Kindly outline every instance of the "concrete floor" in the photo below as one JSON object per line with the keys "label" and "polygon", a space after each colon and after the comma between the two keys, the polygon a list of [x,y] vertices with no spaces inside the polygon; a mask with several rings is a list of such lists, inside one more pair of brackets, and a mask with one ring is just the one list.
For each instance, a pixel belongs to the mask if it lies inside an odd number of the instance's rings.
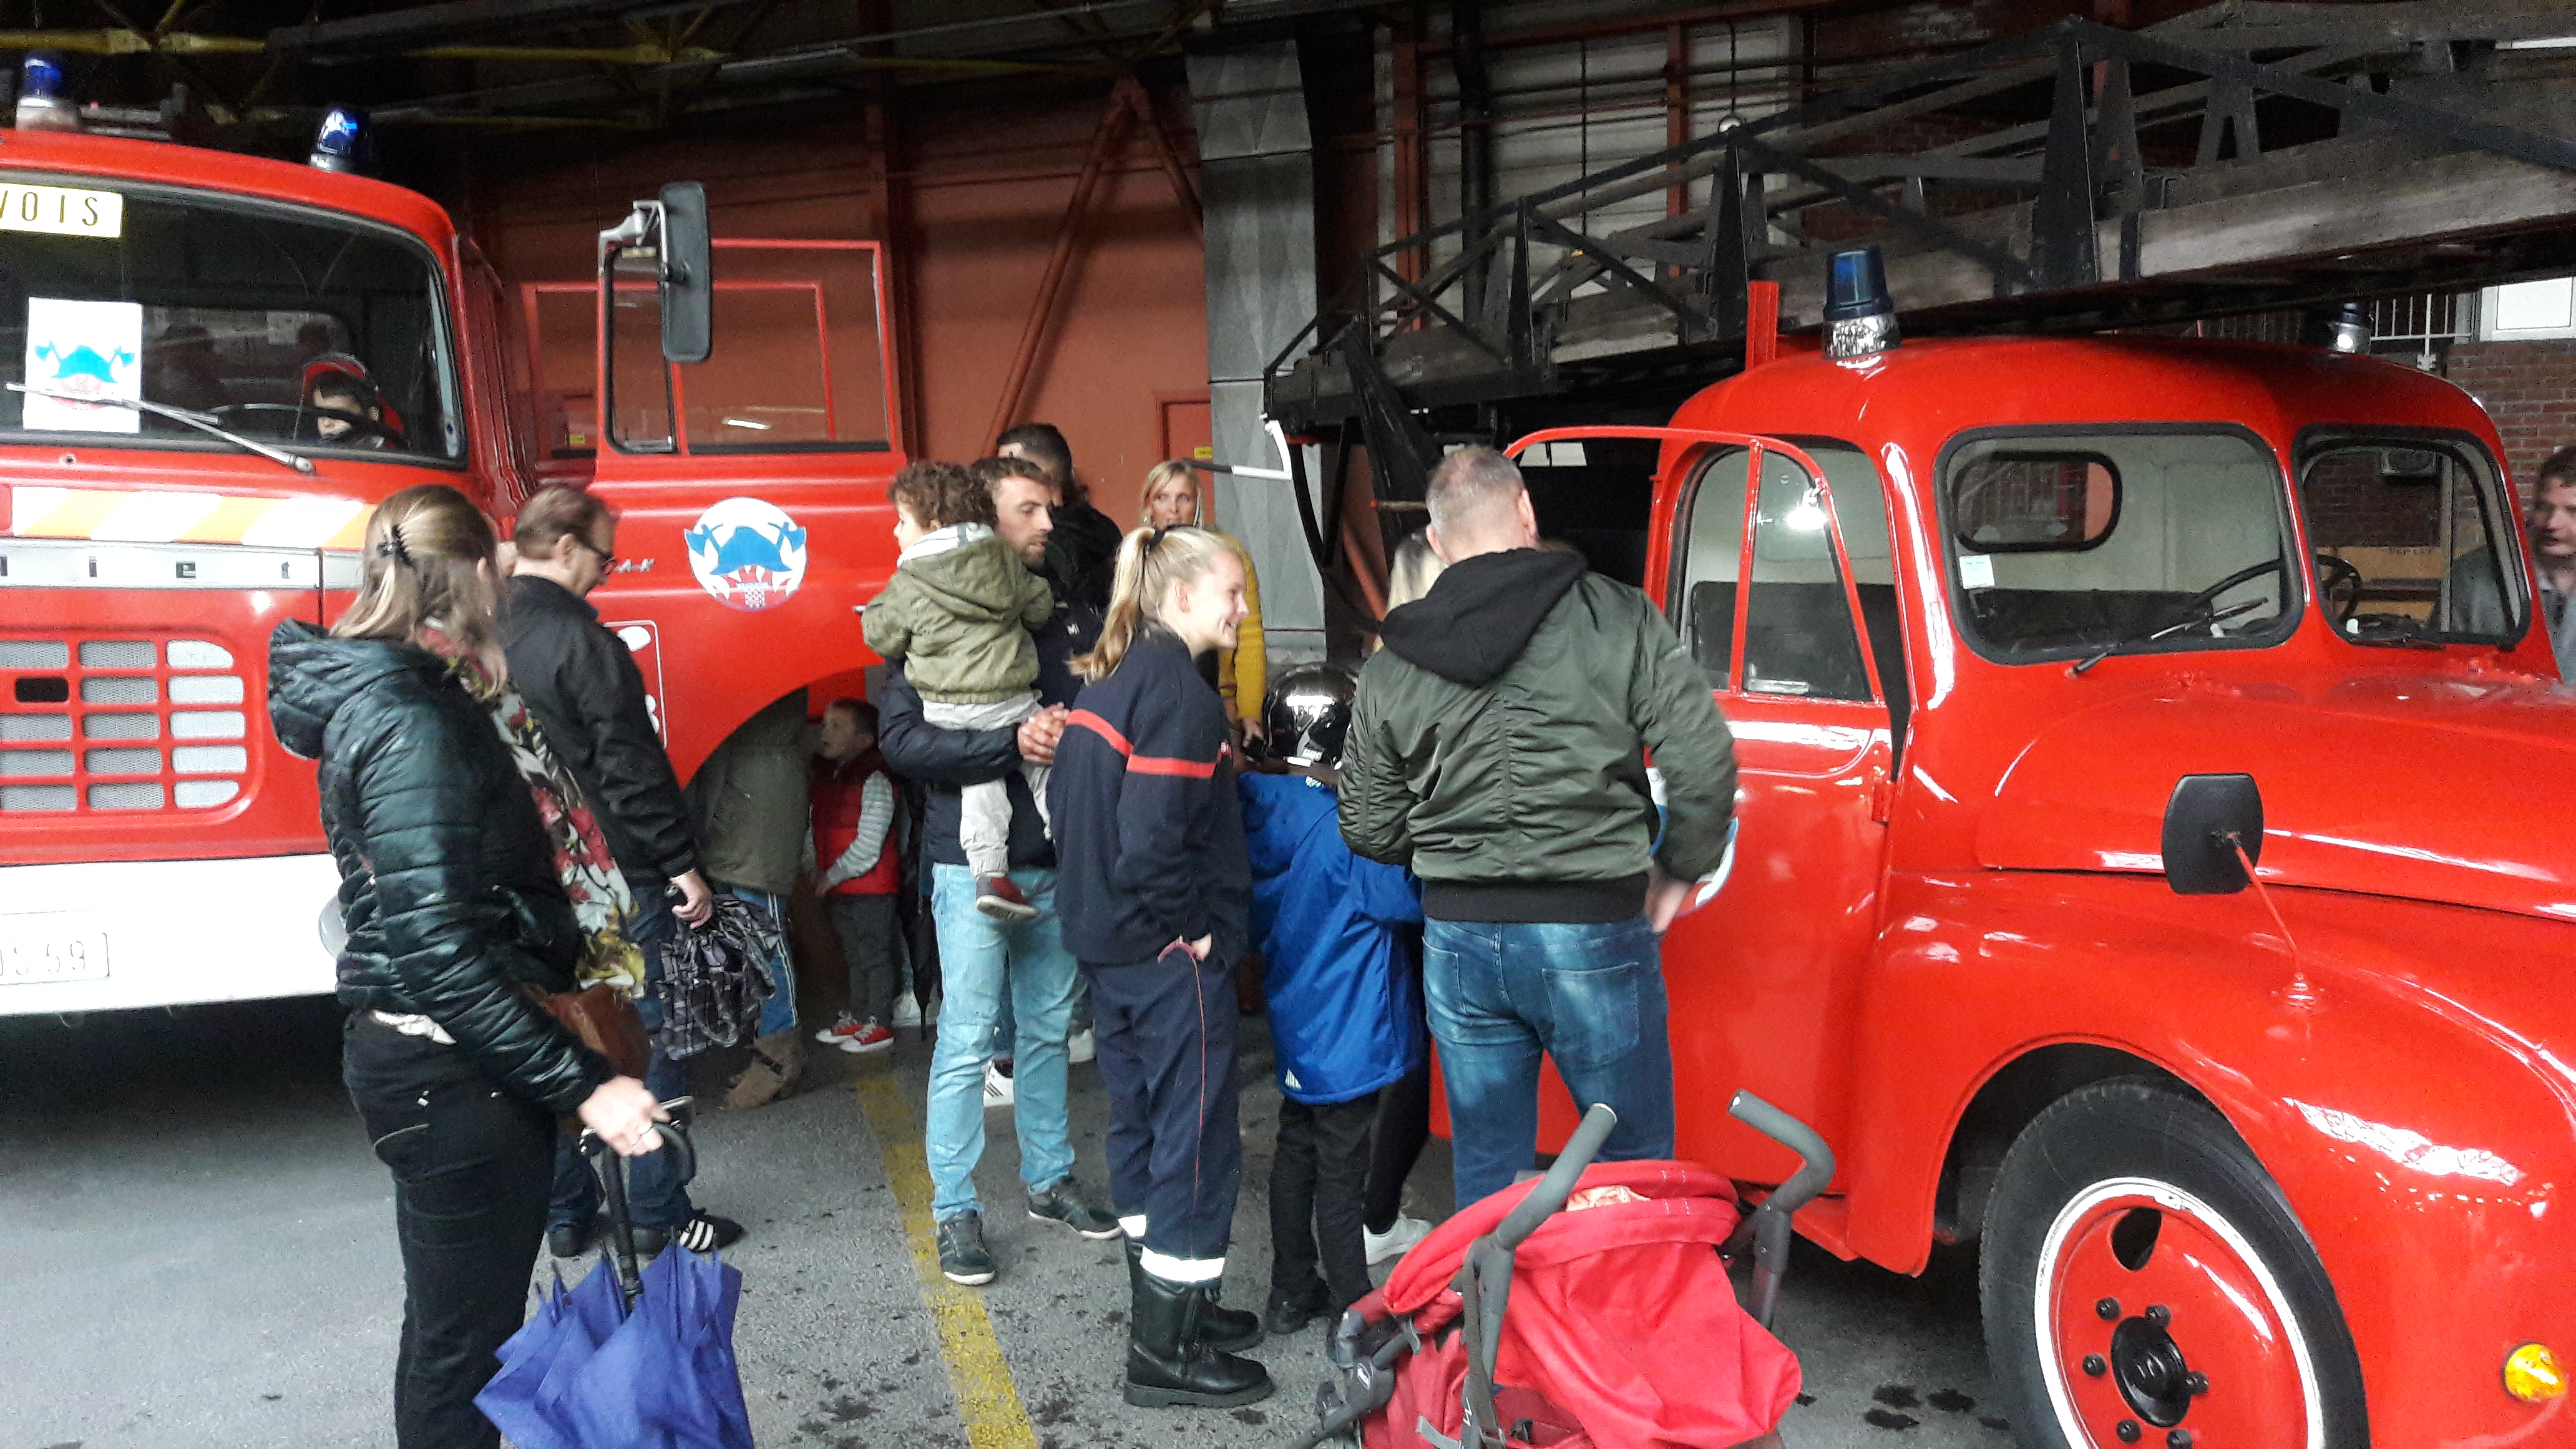
{"label": "concrete floor", "polygon": [[[70,1030],[48,1018],[0,1023],[0,1449],[203,1449],[207,1446],[372,1446],[389,1439],[389,1376],[401,1299],[389,1188],[337,1083],[337,1009],[327,1002],[286,1002],[96,1017]],[[698,1203],[749,1223],[751,1235],[727,1256],[747,1275],[737,1340],[755,1432],[762,1446],[944,1446],[970,1443],[880,1141],[862,1108],[859,1073],[891,1072],[908,1132],[918,1120],[929,1049],[912,1039],[871,1060],[820,1052],[805,1091],[776,1107],[701,1119]],[[1118,1398],[1126,1300],[1119,1252],[1021,1214],[1007,1112],[978,1178],[1003,1278],[978,1296],[1009,1374],[1002,1442],[1071,1446],[1278,1446],[1306,1428],[1322,1370],[1320,1328],[1256,1351],[1282,1387],[1270,1402],[1229,1412],[1137,1411]],[[2011,1435],[1988,1407],[1971,1262],[1943,1260],[1917,1281],[1801,1251],[1777,1329],[1802,1358],[1808,1391],[1784,1431],[1798,1449],[1853,1445],[2002,1446]],[[1243,1124],[1248,1160],[1226,1300],[1258,1308],[1267,1280],[1265,1183],[1277,1101],[1265,1035],[1247,1022]],[[1073,1110],[1081,1177],[1097,1190],[1105,1104],[1095,1069],[1075,1068]],[[1437,1218],[1449,1199],[1446,1145],[1434,1142],[1411,1184],[1411,1211]]]}

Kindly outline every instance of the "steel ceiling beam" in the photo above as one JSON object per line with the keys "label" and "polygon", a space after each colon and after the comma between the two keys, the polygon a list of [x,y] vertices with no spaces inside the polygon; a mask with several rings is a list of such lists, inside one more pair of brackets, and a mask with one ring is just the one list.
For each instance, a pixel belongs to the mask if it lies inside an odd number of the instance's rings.
{"label": "steel ceiling beam", "polygon": [[270,49],[318,60],[357,58],[464,40],[480,35],[578,23],[649,19],[688,11],[731,7],[747,0],[514,0],[451,0],[382,13],[271,29],[264,42]]}

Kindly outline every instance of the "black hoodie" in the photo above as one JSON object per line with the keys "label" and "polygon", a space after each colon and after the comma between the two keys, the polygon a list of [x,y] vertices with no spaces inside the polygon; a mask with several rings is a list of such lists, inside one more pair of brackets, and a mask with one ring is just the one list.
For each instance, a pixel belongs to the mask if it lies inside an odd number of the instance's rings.
{"label": "black hoodie", "polygon": [[454,1039],[457,1051],[485,1076],[549,1110],[568,1114],[610,1073],[606,1063],[576,1043],[522,988],[569,989],[582,942],[525,780],[518,773],[486,707],[471,697],[436,656],[405,642],[332,638],[309,624],[282,623],[270,642],[270,714],[280,742],[298,756],[319,759],[320,817],[343,879],[338,895],[348,940],[338,960],[339,998],[352,1008],[430,1017]]}
{"label": "black hoodie", "polygon": [[1406,660],[1456,683],[1472,687],[1484,685],[1510,667],[1557,603],[1589,571],[1582,556],[1552,550],[1522,549],[1470,557],[1445,570],[1428,596],[1390,612],[1379,634],[1384,646]]}

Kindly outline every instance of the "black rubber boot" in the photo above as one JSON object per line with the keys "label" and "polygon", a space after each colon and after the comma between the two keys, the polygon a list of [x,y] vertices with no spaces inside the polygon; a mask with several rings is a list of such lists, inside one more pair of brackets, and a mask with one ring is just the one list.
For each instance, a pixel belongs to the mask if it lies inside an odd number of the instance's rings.
{"label": "black rubber boot", "polygon": [[1275,1386],[1261,1364],[1217,1350],[1200,1338],[1199,1320],[1210,1297],[1203,1285],[1172,1283],[1139,1270],[1132,1280],[1128,1366],[1122,1395],[1129,1404],[1142,1407],[1228,1407],[1258,1402],[1274,1393]]}
{"label": "black rubber boot", "polygon": [[[1266,1336],[1260,1316],[1248,1311],[1227,1309],[1218,1300],[1218,1286],[1210,1283],[1199,1319],[1200,1340],[1222,1353],[1241,1353],[1259,1345]],[[1143,1250],[1140,1242],[1128,1237],[1126,1247],[1132,1292],[1138,1280],[1146,1276],[1141,1260]]]}

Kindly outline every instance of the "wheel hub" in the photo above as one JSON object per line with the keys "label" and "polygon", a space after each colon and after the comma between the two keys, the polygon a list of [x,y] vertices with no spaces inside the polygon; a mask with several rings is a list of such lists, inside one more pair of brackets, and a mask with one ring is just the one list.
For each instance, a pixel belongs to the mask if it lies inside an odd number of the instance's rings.
{"label": "wheel hub", "polygon": [[2230,1224],[2196,1199],[2165,1184],[2125,1178],[2097,1185],[2066,1206],[2046,1238],[2037,1305],[2050,1390],[2068,1439],[2080,1449],[2155,1443],[2170,1449],[2234,1449],[2239,1446],[2321,1449],[2318,1391],[2299,1326],[2264,1266]]}
{"label": "wheel hub", "polygon": [[2167,1429],[2181,1422],[2191,1406],[2191,1370],[2179,1345],[2165,1328],[2140,1315],[2123,1320],[2112,1333],[2109,1359],[2111,1372],[2127,1404],[2148,1424]]}

